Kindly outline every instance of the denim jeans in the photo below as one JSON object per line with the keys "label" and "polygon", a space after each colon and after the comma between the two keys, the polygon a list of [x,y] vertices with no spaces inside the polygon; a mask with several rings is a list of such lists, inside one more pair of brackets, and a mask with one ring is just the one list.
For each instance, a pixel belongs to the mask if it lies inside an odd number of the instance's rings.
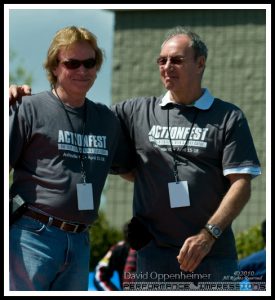
{"label": "denim jeans", "polygon": [[[234,272],[238,269],[237,260],[233,258],[205,257],[203,260],[194,272],[185,272],[180,270],[180,267],[176,257],[178,254],[180,249],[168,247],[158,247],[153,241],[137,252],[137,264],[136,281],[140,283],[148,283],[144,285],[145,290],[149,283],[158,283],[150,287],[159,287],[165,291],[165,285],[158,284],[163,283],[167,284],[175,282],[184,282],[188,284],[184,285],[185,284],[178,285],[185,290],[189,290],[189,284],[196,289],[200,285],[204,290],[205,284],[209,287],[209,283],[216,282],[223,283],[222,288],[229,288],[232,290],[238,290],[238,282],[235,281]],[[224,283],[231,282],[233,279],[234,283],[230,287]]]}
{"label": "denim jeans", "polygon": [[28,291],[32,290],[37,291],[69,291],[88,291],[89,266],[90,248],[88,231],[80,233],[71,233],[63,231],[53,226],[49,226],[26,216],[23,216],[11,226],[10,231],[9,251],[10,267],[10,290],[17,291]]}

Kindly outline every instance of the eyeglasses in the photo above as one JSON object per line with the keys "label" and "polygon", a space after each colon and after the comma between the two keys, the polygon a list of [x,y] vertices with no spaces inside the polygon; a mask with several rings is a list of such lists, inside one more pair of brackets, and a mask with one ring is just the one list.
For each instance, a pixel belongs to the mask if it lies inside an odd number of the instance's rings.
{"label": "eyeglasses", "polygon": [[85,60],[69,59],[61,62],[63,64],[64,64],[67,69],[78,69],[82,64],[86,69],[90,69],[94,67],[95,67],[96,63],[96,59],[94,58],[90,58]]}
{"label": "eyeglasses", "polygon": [[180,65],[184,61],[184,57],[182,56],[166,57],[164,57],[160,56],[157,60],[157,64],[161,66],[165,65],[167,62],[169,60],[171,64],[176,65]]}

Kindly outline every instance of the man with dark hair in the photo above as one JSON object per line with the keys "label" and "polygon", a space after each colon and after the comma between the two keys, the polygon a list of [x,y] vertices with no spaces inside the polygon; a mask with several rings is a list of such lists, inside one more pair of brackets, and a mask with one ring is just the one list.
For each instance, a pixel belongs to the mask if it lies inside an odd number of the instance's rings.
{"label": "man with dark hair", "polygon": [[[261,173],[260,166],[253,141],[245,115],[237,106],[213,96],[208,89],[201,85],[208,55],[207,46],[197,34],[185,28],[178,27],[168,33],[161,46],[157,63],[162,82],[167,91],[165,95],[135,98],[116,104],[113,109],[120,120],[125,137],[129,145],[136,152],[132,160],[135,167],[129,175],[129,179],[134,178],[134,197],[133,210],[137,237],[141,236],[140,231],[148,231],[150,238],[147,243],[141,238],[138,248],[137,277],[143,282],[155,282],[167,284],[172,281],[177,282],[221,282],[230,277],[238,269],[236,247],[231,224],[240,213],[250,197],[252,179]],[[112,166],[113,173],[119,174],[120,170]]]}

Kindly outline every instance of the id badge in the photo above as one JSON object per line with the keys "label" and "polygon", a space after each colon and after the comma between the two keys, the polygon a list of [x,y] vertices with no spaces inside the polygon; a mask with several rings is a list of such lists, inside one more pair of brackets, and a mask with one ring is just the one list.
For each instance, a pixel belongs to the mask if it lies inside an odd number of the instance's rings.
{"label": "id badge", "polygon": [[182,207],[186,207],[190,206],[190,201],[189,194],[188,185],[187,181],[181,181],[177,182],[172,182],[168,183],[169,195],[170,202],[170,206],[171,208]]}
{"label": "id badge", "polygon": [[92,210],[94,209],[93,194],[92,184],[90,183],[81,183],[77,184],[77,194],[78,206],[78,210]]}

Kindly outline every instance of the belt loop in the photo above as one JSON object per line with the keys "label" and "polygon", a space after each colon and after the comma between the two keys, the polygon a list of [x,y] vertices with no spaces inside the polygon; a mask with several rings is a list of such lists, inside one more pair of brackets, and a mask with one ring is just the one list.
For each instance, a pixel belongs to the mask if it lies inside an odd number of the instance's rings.
{"label": "belt loop", "polygon": [[73,233],[76,233],[78,229],[79,225],[75,225],[75,227],[73,231]]}
{"label": "belt loop", "polygon": [[53,217],[50,216],[48,221],[47,226],[51,226],[53,221]]}
{"label": "belt loop", "polygon": [[59,228],[62,230],[63,230],[67,231],[64,229],[67,223],[63,221],[60,226]]}

